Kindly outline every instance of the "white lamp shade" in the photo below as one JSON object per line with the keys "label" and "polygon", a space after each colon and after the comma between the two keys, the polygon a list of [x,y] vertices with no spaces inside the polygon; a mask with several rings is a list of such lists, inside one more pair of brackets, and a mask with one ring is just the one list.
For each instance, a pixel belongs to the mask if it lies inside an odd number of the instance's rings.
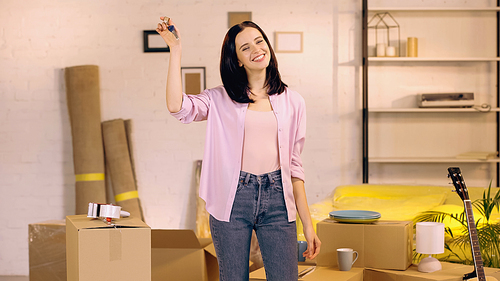
{"label": "white lamp shade", "polygon": [[437,254],[444,253],[444,224],[436,222],[418,222],[416,225],[416,252],[423,254]]}

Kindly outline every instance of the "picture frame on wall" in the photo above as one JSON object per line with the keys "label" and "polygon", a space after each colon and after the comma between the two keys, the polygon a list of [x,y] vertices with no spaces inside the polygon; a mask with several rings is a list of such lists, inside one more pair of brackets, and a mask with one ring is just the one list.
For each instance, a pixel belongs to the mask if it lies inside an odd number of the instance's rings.
{"label": "picture frame on wall", "polygon": [[170,52],[169,46],[166,44],[162,37],[158,34],[156,30],[144,30],[143,32],[144,52]]}
{"label": "picture frame on wall", "polygon": [[206,80],[205,67],[181,67],[182,87],[183,92],[187,94],[191,94],[195,95],[200,93],[206,89]]}
{"label": "picture frame on wall", "polygon": [[303,32],[275,32],[275,52],[284,53],[303,53]]}
{"label": "picture frame on wall", "polygon": [[230,28],[235,25],[241,23],[245,21],[251,21],[252,19],[252,12],[228,12],[228,28]]}

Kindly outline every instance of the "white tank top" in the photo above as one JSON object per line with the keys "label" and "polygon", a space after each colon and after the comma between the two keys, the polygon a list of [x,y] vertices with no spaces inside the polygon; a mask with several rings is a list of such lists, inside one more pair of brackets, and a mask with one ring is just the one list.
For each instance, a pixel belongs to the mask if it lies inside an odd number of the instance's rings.
{"label": "white tank top", "polygon": [[245,121],[242,160],[242,165],[241,170],[252,174],[258,175],[271,172],[280,169],[278,145],[278,138],[277,121],[273,111],[259,111],[247,110]]}

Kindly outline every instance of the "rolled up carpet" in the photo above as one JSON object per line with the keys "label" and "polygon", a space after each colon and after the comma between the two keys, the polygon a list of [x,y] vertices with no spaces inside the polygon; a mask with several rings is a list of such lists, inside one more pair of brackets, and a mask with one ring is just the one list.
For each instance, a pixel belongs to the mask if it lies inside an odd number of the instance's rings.
{"label": "rolled up carpet", "polygon": [[125,121],[124,119],[125,130],[127,139],[128,147],[130,158],[131,166],[133,174],[134,180],[137,189],[137,180],[135,170],[135,163],[133,151],[132,134],[132,129],[133,131],[132,124],[132,120],[130,119],[126,119]]}
{"label": "rolled up carpet", "polygon": [[127,139],[125,128],[125,124],[123,119],[116,119],[114,120],[106,121],[102,123],[106,162],[110,172],[111,183],[113,191],[115,195],[115,200],[117,205],[122,206],[122,210],[129,212],[132,216],[143,219],[139,201],[138,194],[133,173]]}
{"label": "rolled up carpet", "polygon": [[[133,123],[131,119],[126,119],[124,121],[126,136],[127,137],[128,149],[130,157],[131,167],[134,179],[135,188],[137,189],[137,179],[135,169],[135,161],[133,151],[132,133],[133,129]],[[142,208],[140,200],[140,198],[137,199],[137,200],[141,216],[140,216],[143,221],[144,221],[144,216],[142,212]]]}
{"label": "rolled up carpet", "polygon": [[72,134],[74,169],[76,182],[75,186],[76,214],[86,214],[88,209],[88,202],[106,203],[104,176],[105,171],[102,139],[100,105],[100,96],[99,73],[98,66],[92,65],[84,65],[65,68],[65,80],[68,108],[71,126]]}

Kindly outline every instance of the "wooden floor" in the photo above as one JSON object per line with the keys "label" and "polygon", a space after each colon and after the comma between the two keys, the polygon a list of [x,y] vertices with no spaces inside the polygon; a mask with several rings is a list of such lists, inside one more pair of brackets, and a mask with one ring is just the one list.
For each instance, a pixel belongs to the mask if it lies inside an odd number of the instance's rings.
{"label": "wooden floor", "polygon": [[0,281],[29,281],[29,277],[27,276],[0,276]]}

